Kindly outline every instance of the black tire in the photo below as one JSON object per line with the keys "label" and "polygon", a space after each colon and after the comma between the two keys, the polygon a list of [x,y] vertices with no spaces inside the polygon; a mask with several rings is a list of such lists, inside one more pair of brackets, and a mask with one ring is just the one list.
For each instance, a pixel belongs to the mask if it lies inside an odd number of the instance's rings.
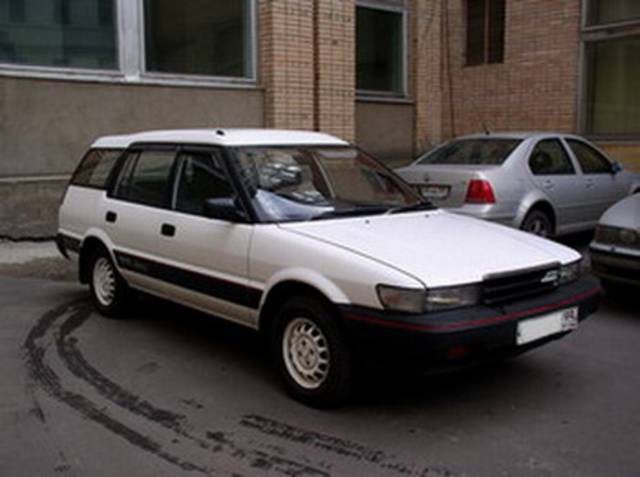
{"label": "black tire", "polygon": [[[94,306],[102,315],[111,318],[122,318],[123,312],[129,303],[131,295],[130,289],[125,281],[118,272],[108,251],[103,247],[99,247],[94,250],[90,259],[89,280],[91,299]],[[105,274],[108,269],[113,276],[113,285],[112,292],[109,299],[106,300],[104,288],[97,282],[101,279],[96,277],[101,273],[96,269],[101,266]]]}
{"label": "black tire", "polygon": [[538,236],[548,238],[552,237],[554,233],[552,221],[551,220],[546,213],[541,210],[535,209],[527,214],[521,225],[520,229]]}
{"label": "black tire", "polygon": [[[313,407],[324,408],[333,407],[342,403],[349,397],[351,390],[352,360],[343,334],[334,315],[328,306],[319,299],[305,296],[296,296],[284,303],[277,312],[271,334],[271,349],[278,371],[289,394],[297,400]],[[319,330],[321,337],[316,335],[317,343],[311,346],[309,361],[314,362],[313,351],[318,359],[325,359],[328,363],[323,369],[319,360],[315,361],[315,366],[304,367],[310,363],[299,356],[295,359],[293,349],[300,351],[301,345],[297,346],[292,343],[295,339],[289,340],[290,344],[285,345],[285,340],[295,334],[294,330],[309,324],[310,335]],[[303,372],[311,373],[311,369],[317,369],[317,375],[323,375],[323,378],[312,384],[307,377],[302,376]],[[299,331],[297,342],[302,344],[307,334]],[[300,383],[306,381],[307,386]]]}

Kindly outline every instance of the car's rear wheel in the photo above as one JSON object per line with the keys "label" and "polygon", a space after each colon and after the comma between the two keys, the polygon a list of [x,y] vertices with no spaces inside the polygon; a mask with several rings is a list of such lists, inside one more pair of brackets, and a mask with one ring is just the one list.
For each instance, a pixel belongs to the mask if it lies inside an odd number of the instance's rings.
{"label": "car's rear wheel", "polygon": [[120,317],[130,297],[130,291],[128,286],[117,270],[109,254],[103,247],[99,247],[93,253],[90,264],[90,289],[92,301],[94,305],[100,313],[108,317]]}
{"label": "car's rear wheel", "polygon": [[350,393],[351,359],[344,337],[332,312],[321,300],[311,297],[299,296],[289,300],[278,310],[274,325],[272,340],[272,348],[278,369],[287,390],[294,398],[309,405],[317,407],[327,407],[336,405],[344,401]]}
{"label": "car's rear wheel", "polygon": [[526,216],[521,225],[521,230],[531,233],[538,236],[547,238],[553,236],[553,226],[551,221],[547,214],[540,210],[531,210]]}

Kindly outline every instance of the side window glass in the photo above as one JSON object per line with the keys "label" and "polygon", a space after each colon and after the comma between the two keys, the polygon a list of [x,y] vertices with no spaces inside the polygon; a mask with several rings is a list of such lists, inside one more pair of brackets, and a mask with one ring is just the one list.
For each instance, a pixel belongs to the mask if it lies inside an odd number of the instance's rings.
{"label": "side window glass", "polygon": [[569,157],[561,143],[555,139],[541,140],[535,147],[530,157],[529,164],[531,171],[534,175],[566,175],[575,174],[575,169]]}
{"label": "side window glass", "polygon": [[104,189],[106,185],[112,170],[123,150],[111,149],[93,149],[87,153],[74,173],[71,180],[72,185]]}
{"label": "side window glass", "polygon": [[612,172],[612,168],[610,162],[597,151],[583,142],[574,140],[567,140],[579,163],[584,174],[607,174]]}
{"label": "side window glass", "polygon": [[120,177],[118,184],[114,192],[116,198],[127,200],[149,206],[162,207],[166,205],[169,191],[169,182],[174,161],[175,155],[173,151],[150,151],[129,154]]}
{"label": "side window glass", "polygon": [[178,211],[198,215],[203,215],[205,200],[213,198],[232,198],[234,193],[220,159],[214,155],[203,153],[185,153],[180,156],[179,177],[176,191],[175,208]]}

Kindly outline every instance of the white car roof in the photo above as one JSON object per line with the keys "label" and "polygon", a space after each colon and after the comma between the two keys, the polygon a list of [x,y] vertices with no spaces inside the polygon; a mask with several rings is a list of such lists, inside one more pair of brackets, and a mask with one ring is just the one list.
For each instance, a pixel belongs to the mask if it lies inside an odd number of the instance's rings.
{"label": "white car roof", "polygon": [[549,131],[531,131],[509,132],[496,132],[490,131],[489,134],[483,133],[471,134],[454,138],[454,140],[462,139],[483,138],[514,139],[524,140],[527,139],[537,139],[549,137],[561,137],[583,139],[580,136],[564,133]]}
{"label": "white car roof", "polygon": [[140,142],[153,143],[178,143],[201,144],[225,146],[282,146],[309,145],[342,146],[349,145],[346,141],[327,134],[316,132],[293,130],[257,129],[213,128],[209,129],[188,129],[162,130],[141,132],[132,134],[101,137],[93,143],[92,148],[126,148],[132,144]]}

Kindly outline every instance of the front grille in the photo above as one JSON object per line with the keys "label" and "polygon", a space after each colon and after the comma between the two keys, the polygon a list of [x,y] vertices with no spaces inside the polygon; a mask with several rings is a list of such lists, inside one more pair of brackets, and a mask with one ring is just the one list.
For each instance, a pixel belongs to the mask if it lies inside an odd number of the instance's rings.
{"label": "front grille", "polygon": [[560,268],[559,264],[552,264],[544,267],[500,274],[487,276],[482,283],[483,295],[483,303],[490,305],[508,302],[533,296],[549,292],[555,290],[558,286],[558,282],[560,275]]}

